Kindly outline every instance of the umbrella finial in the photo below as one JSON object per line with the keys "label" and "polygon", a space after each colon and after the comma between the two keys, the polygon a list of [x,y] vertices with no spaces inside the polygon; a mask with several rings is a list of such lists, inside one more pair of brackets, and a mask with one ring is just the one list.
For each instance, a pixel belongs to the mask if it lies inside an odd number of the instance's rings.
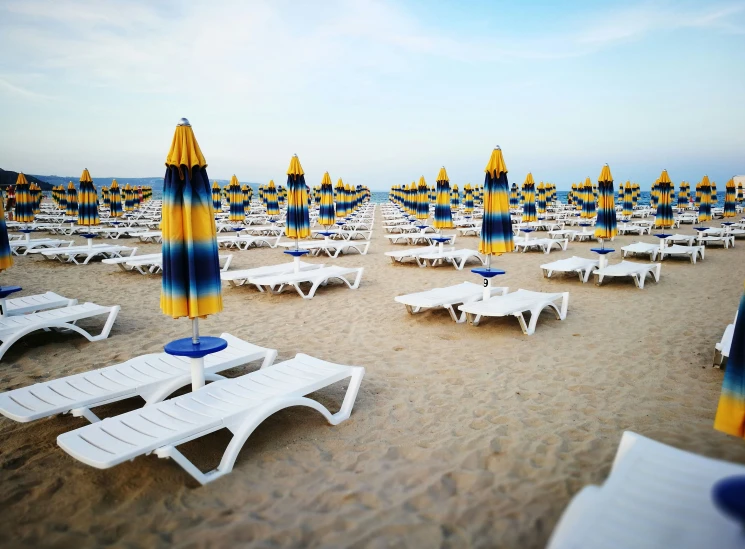
{"label": "umbrella finial", "polygon": [[495,148],[495,150],[501,150],[501,147],[498,145],[496,145]]}
{"label": "umbrella finial", "polygon": [[188,120],[189,119],[183,118],[181,118],[178,123],[177,126],[191,126],[191,125]]}

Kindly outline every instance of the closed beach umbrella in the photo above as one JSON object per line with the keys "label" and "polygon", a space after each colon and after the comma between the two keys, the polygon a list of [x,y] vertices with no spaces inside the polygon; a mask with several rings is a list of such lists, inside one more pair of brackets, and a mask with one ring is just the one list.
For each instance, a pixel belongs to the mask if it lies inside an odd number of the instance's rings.
{"label": "closed beach umbrella", "polygon": [[245,183],[241,188],[242,195],[242,199],[244,210],[244,215],[248,214],[250,210],[251,188]]}
{"label": "closed beach umbrella", "polygon": [[428,188],[424,176],[421,176],[418,185],[415,218],[421,221],[427,220],[429,216],[429,209]]}
{"label": "closed beach umbrella", "polygon": [[529,172],[523,184],[522,191],[523,208],[522,217],[522,222],[537,222],[537,217],[535,199],[535,185],[532,173]]}
{"label": "closed beach umbrella", "polygon": [[103,202],[105,208],[109,208],[110,206],[110,201],[109,188],[105,186],[104,185],[101,189],[101,194]]}
{"label": "closed beach umbrella", "polygon": [[436,184],[437,194],[436,198],[433,227],[438,230],[446,229],[450,229],[454,227],[452,217],[452,213],[450,205],[450,193],[449,178],[443,165],[438,173]]}
{"label": "closed beach umbrella", "polygon": [[686,208],[689,203],[689,194],[690,190],[688,182],[681,182],[679,191],[677,199],[677,204],[678,208]]}
{"label": "closed beach umbrella", "polygon": [[242,223],[245,219],[245,213],[243,200],[243,196],[240,184],[236,176],[233,175],[230,180],[229,187],[230,206],[229,207],[229,221],[232,223]]}
{"label": "closed beach umbrella", "polygon": [[110,200],[110,217],[115,218],[122,217],[123,212],[122,208],[121,191],[118,184],[116,180],[112,180],[112,183],[109,190]]}
{"label": "closed beach umbrella", "polygon": [[608,165],[606,164],[602,169],[598,181],[598,208],[595,235],[596,239],[609,240],[613,238],[617,235],[617,223],[614,199],[613,179]]}
{"label": "closed beach umbrella", "polygon": [[285,230],[287,238],[302,239],[307,238],[310,234],[310,227],[307,188],[304,177],[304,172],[298,158],[295,154],[291,160],[287,173],[287,194],[288,198],[287,203],[287,214]]}
{"label": "closed beach umbrella", "polygon": [[[348,213],[347,207],[346,190],[342,178],[339,178],[335,190],[336,214],[337,218],[344,218]],[[403,202],[408,214],[409,204],[409,193],[408,189],[405,189]]]}
{"label": "closed beach umbrella", "polygon": [[85,168],[80,177],[80,185],[78,215],[78,225],[85,226],[95,226],[99,224],[98,199],[97,193],[94,185],[88,170]]}
{"label": "closed beach umbrella", "polygon": [[536,206],[538,214],[546,214],[546,188],[542,182],[540,182],[537,188],[537,197]]}
{"label": "closed beach umbrella", "polygon": [[659,199],[659,179],[655,181],[655,182],[651,189],[650,194],[650,203],[652,208],[656,210]]}
{"label": "closed beach umbrella", "polygon": [[[15,221],[22,223],[31,223],[34,221],[33,202],[28,182],[23,173],[19,173],[17,178],[15,192]],[[77,215],[77,208],[75,211],[75,215]]]}
{"label": "closed beach umbrella", "polygon": [[278,216],[280,212],[279,207],[277,190],[272,179],[269,183],[265,188],[264,193],[266,201],[266,211],[267,215],[274,216]]}
{"label": "closed beach umbrella", "polygon": [[718,204],[718,194],[717,189],[716,182],[711,182],[711,194],[710,203],[712,207],[716,207]]}
{"label": "closed beach umbrella", "polygon": [[66,215],[70,217],[78,217],[78,195],[74,183],[70,181],[67,189],[66,196],[67,202],[66,211]]}
{"label": "closed beach umbrella", "polygon": [[464,197],[463,202],[464,210],[464,214],[468,216],[473,213],[474,206],[474,202],[472,190],[470,184],[466,184],[464,187]]}
{"label": "closed beach umbrella", "polygon": [[734,179],[730,179],[727,183],[725,189],[725,195],[724,210],[723,217],[728,218],[736,216],[736,189]]}
{"label": "closed beach umbrella", "polygon": [[737,192],[737,202],[742,204],[745,200],[745,190],[743,187],[743,183],[741,180],[739,183],[738,181]]}
{"label": "closed beach umbrella", "polygon": [[[352,187],[349,183],[345,183],[345,191],[347,211],[347,215],[351,215],[353,212],[353,191]],[[414,200],[416,200],[416,187],[413,191]],[[416,205],[414,201],[413,204],[414,209],[416,209]]]}
{"label": "closed beach umbrella", "polygon": [[622,186],[624,191],[623,194],[623,209],[622,214],[625,216],[631,216],[633,213],[633,189],[631,184],[628,180],[625,185],[626,186]]}
{"label": "closed beach umbrella", "polygon": [[451,192],[451,209],[458,209],[460,205],[460,194],[459,189],[457,184],[453,184]]}
{"label": "closed beach umbrella", "polygon": [[333,225],[335,221],[335,215],[333,193],[333,185],[328,172],[325,172],[321,183],[319,211],[318,223],[327,227]]}
{"label": "closed beach umbrella", "polygon": [[670,228],[674,224],[672,206],[672,183],[666,170],[663,170],[658,181],[658,191],[659,195],[655,219],[654,226],[657,228]]}
{"label": "closed beach umbrella", "polygon": [[700,184],[700,189],[701,195],[699,207],[698,222],[703,223],[712,220],[711,207],[711,185],[708,176],[705,174]]}
{"label": "closed beach umbrella", "polygon": [[586,192],[584,183],[580,183],[576,185],[575,197],[575,201],[577,209],[581,214],[582,211]]}
{"label": "closed beach umbrella", "polygon": [[745,437],[745,293],[741,299],[734,330],[730,352],[728,357],[714,424],[715,429],[737,437]]}
{"label": "closed beach umbrella", "polygon": [[[1,272],[9,268],[13,265],[12,253],[11,252],[5,218],[5,211],[2,198],[0,196],[0,272]],[[2,311],[3,315],[6,311]]]}
{"label": "closed beach umbrella", "polygon": [[593,219],[596,215],[596,204],[594,196],[593,187],[590,178],[587,176],[584,187],[581,216],[582,219]]}
{"label": "closed beach umbrella", "polygon": [[217,181],[214,181],[212,188],[212,193],[213,209],[217,212],[221,211],[222,206],[221,203],[221,189]]}
{"label": "closed beach umbrella", "polygon": [[640,198],[641,190],[640,192],[640,187],[638,183],[634,183],[632,184],[633,196],[633,206],[636,207]]}
{"label": "closed beach umbrella", "polygon": [[30,190],[32,198],[33,207],[32,207],[34,215],[40,213],[40,208],[42,196],[42,192],[40,187],[35,183],[30,183]]}
{"label": "closed beach umbrella", "polygon": [[497,147],[493,151],[485,169],[484,196],[484,208],[479,246],[479,253],[491,256],[513,251],[514,247],[512,227],[509,209],[509,186],[507,178],[507,169],[501,150]]}
{"label": "closed beach umbrella", "polygon": [[518,194],[518,189],[516,183],[513,182],[511,188],[509,198],[509,204],[510,208],[518,208],[520,202]]}
{"label": "closed beach umbrella", "polygon": [[134,210],[134,196],[133,191],[129,183],[127,183],[124,188],[124,211],[129,212]]}

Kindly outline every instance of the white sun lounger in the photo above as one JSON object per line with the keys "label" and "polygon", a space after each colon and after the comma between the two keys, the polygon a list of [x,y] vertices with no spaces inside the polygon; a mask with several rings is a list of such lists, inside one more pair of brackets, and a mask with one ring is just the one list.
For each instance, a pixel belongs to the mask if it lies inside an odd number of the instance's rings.
{"label": "white sun lounger", "polygon": [[729,357],[732,342],[734,334],[735,326],[738,314],[736,312],[734,321],[726,327],[721,340],[715,346],[714,364],[719,368],[725,359]]}
{"label": "white sun lounger", "polygon": [[[283,409],[295,406],[307,406],[319,412],[333,426],[349,418],[364,374],[364,368],[334,364],[299,353],[295,358],[239,377],[215,382],[193,392],[89,425],[61,435],[57,439],[59,446],[74,458],[88,465],[102,470],[153,452],[159,457],[172,459],[201,484],[205,484],[231,472],[240,451],[250,435],[266,418]],[[224,428],[229,429],[233,435],[217,468],[204,474],[178,450],[176,446]],[[322,404],[305,396],[351,377],[341,408],[336,414],[331,414]]]}
{"label": "white sun lounger", "polygon": [[705,246],[684,246],[675,244],[675,245],[662,248],[660,252],[660,259],[664,260],[666,256],[677,257],[688,257],[694,265],[699,257],[703,260],[705,256]]}
{"label": "white sun lounger", "polygon": [[[362,255],[366,255],[369,249],[371,242],[367,241],[358,242],[345,240],[318,240],[314,241],[301,241],[297,244],[299,249],[309,250],[311,256],[318,256],[324,251],[330,258],[337,258],[341,254],[348,254],[352,249]],[[280,246],[287,248],[294,248],[296,245],[295,241],[280,242]]]}
{"label": "white sun lounger", "polygon": [[[58,248],[62,246],[69,246],[73,244],[73,241],[69,240],[52,239],[48,238],[44,238],[40,239],[33,239],[27,240],[25,239],[9,241],[11,252],[15,255],[26,255],[37,249],[41,249]],[[22,248],[23,253],[19,253]]]}
{"label": "white sun lounger", "polygon": [[582,490],[568,506],[549,540],[548,549],[659,549],[663,548],[690,549],[708,548],[725,549],[742,548],[745,540],[741,525],[715,508],[711,493],[715,483],[726,477],[745,474],[744,466],[700,456],[665,445],[631,432],[624,432],[609,476],[601,487],[589,486]]}
{"label": "white sun lounger", "polygon": [[421,266],[436,266],[445,263],[449,263],[458,270],[462,270],[469,260],[475,260],[481,263],[481,265],[486,265],[486,260],[476,250],[466,249],[442,249],[444,250],[418,256],[417,260]]}
{"label": "white sun lounger", "polygon": [[237,234],[239,235],[216,236],[218,244],[230,248],[236,247],[241,250],[246,250],[250,247],[259,247],[266,246],[272,248],[276,248],[280,240],[280,236],[269,236],[243,235]]}
{"label": "white sun lounger", "polygon": [[[136,357],[122,363],[6,392],[0,394],[0,414],[19,422],[28,422],[58,414],[71,413],[76,417],[84,417],[93,423],[100,420],[90,408],[138,396],[148,404],[161,401],[179,389],[191,384],[191,366],[188,358],[169,355],[165,353],[154,353]],[[219,372],[259,360],[263,360],[261,367],[271,366],[276,357],[278,351],[257,346],[225,333],[220,336],[228,342],[228,348],[205,357],[205,380],[214,381],[225,379]]]}
{"label": "white sun lounger", "polygon": [[[402,250],[391,251],[385,252],[385,255],[391,258],[391,263],[404,263],[407,261],[412,260],[421,265],[418,260],[419,256],[436,252],[440,249],[438,245]],[[454,248],[446,248],[451,250]]]}
{"label": "white sun lounger", "polygon": [[[130,255],[136,252],[137,248],[115,245],[100,244],[91,246],[78,246],[38,250],[45,258],[52,259],[57,259],[63,262],[71,262],[80,265],[88,264],[94,257],[101,256],[104,258],[115,257],[120,257],[126,252]],[[85,258],[80,260],[77,258]]]}
{"label": "white sun lounger", "polygon": [[135,235],[143,242],[151,242],[158,243],[162,242],[162,231],[158,230],[151,231],[139,232]]}
{"label": "white sun lounger", "polygon": [[[54,329],[65,331],[73,331],[82,335],[92,342],[107,339],[121,306],[107,307],[88,302],[81,305],[76,305],[26,314],[8,316],[0,318],[0,359],[14,343],[26,335],[35,331]],[[87,331],[76,325],[76,321],[107,314],[107,320],[101,333],[94,337]]]}
{"label": "white sun lounger", "polygon": [[152,254],[135,255],[133,254],[128,256],[103,259],[101,263],[117,265],[122,271],[129,271],[133,269],[136,261],[146,261],[159,260],[163,257],[161,253],[154,253]]}
{"label": "white sun lounger", "polygon": [[700,245],[709,245],[714,244],[723,246],[724,248],[735,247],[735,237],[726,235],[710,235],[704,236],[699,233],[697,240]]}
{"label": "white sun lounger", "polygon": [[599,260],[588,259],[575,256],[573,257],[552,262],[540,266],[543,272],[544,277],[550,278],[554,272],[566,272],[578,274],[580,281],[586,283],[594,270],[598,268],[599,264]]}
{"label": "white sun lounger", "polygon": [[677,244],[681,244],[690,246],[694,244],[697,238],[697,235],[691,235],[675,234],[666,238],[665,240],[672,243]]}
{"label": "white sun lounger", "polygon": [[651,234],[651,226],[642,225],[631,223],[618,223],[617,228],[619,235],[624,235],[628,233],[634,233],[640,235],[642,235],[646,233]]}
{"label": "white sun lounger", "polygon": [[637,255],[649,255],[651,261],[655,261],[660,250],[660,244],[658,243],[634,242],[636,243],[621,247],[624,259],[629,253]]}
{"label": "white sun lounger", "polygon": [[651,274],[654,278],[655,282],[659,282],[661,267],[660,263],[645,264],[626,261],[620,263],[606,266],[605,268],[596,270],[594,273],[597,278],[597,285],[602,284],[603,278],[607,276],[614,277],[631,277],[639,289],[643,289],[645,281],[647,275]]}
{"label": "white sun lounger", "polygon": [[8,316],[21,315],[45,310],[71,306],[77,304],[77,299],[69,299],[50,291],[43,294],[39,294],[14,298],[5,300],[5,309],[1,314]]}
{"label": "white sun lounger", "polygon": [[[517,317],[524,334],[530,335],[534,333],[539,316],[543,309],[549,308],[553,310],[558,320],[566,319],[569,297],[569,292],[557,293],[545,293],[520,289],[515,292],[477,302],[460,305],[459,310],[466,313],[469,324],[477,326],[482,316],[494,316],[499,317],[511,315]],[[526,312],[530,312],[531,316],[528,325],[523,315]],[[558,307],[556,301],[561,301]]]}
{"label": "white sun lounger", "polygon": [[415,233],[408,233],[384,235],[390,242],[392,244],[406,244],[410,245],[415,244],[426,244],[431,245],[433,241],[432,238],[439,237],[448,238],[451,245],[455,243],[456,238],[455,234],[446,235],[438,234],[433,232],[429,233],[419,231]]}
{"label": "white sun lounger", "polygon": [[481,232],[481,225],[477,226],[473,226],[457,227],[456,230],[463,236],[480,236]]}
{"label": "white sun lounger", "polygon": [[[319,286],[327,284],[330,279],[336,279],[342,281],[351,289],[358,289],[364,268],[345,268],[337,266],[330,266],[317,269],[266,276],[248,278],[248,283],[256,285],[261,291],[268,290],[272,293],[279,294],[287,287],[293,287],[303,299],[312,299]],[[301,284],[310,284],[311,287],[305,294],[300,287]],[[348,276],[355,275],[354,282],[349,282]]]}
{"label": "white sun lounger", "polygon": [[[466,318],[465,312],[458,316],[454,309],[454,305],[469,303],[482,300],[484,295],[484,289],[481,285],[470,282],[464,282],[460,284],[441,288],[437,288],[415,293],[394,297],[395,301],[405,305],[407,311],[412,315],[432,308],[445,308],[456,323],[463,323]],[[507,294],[508,287],[491,287],[490,297]]]}
{"label": "white sun lounger", "polygon": [[568,239],[539,238],[525,239],[516,238],[514,241],[514,251],[520,251],[525,252],[532,249],[539,249],[545,254],[549,254],[551,250],[554,246],[561,250],[566,250],[568,245]]}
{"label": "white sun lounger", "polygon": [[[229,282],[232,286],[237,287],[246,284],[250,278],[254,278],[291,273],[294,273],[296,264],[293,262],[275,265],[265,266],[255,268],[221,272],[221,280]],[[299,271],[304,271],[323,268],[324,264],[313,264],[300,261],[297,265]]]}

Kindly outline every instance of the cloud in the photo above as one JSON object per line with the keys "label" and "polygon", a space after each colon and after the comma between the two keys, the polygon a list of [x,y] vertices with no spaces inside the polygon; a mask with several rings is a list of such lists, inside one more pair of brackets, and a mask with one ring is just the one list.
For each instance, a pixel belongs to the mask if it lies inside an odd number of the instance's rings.
{"label": "cloud", "polygon": [[4,78],[0,77],[0,90],[4,91],[7,94],[25,99],[46,101],[54,98],[53,97],[30,90],[26,89],[23,87],[13,84]]}

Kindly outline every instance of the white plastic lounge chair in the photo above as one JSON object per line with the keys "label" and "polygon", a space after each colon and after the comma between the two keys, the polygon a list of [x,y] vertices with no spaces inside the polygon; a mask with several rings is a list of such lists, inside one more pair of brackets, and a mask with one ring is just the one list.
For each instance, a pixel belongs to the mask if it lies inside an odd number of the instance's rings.
{"label": "white plastic lounge chair", "polygon": [[668,242],[676,244],[681,244],[690,246],[694,244],[697,238],[697,235],[691,235],[675,234],[670,236],[665,239]]}
{"label": "white plastic lounge chair", "polygon": [[[408,312],[413,315],[427,309],[436,308],[445,308],[456,323],[463,323],[466,318],[465,312],[458,316],[454,309],[454,305],[469,303],[482,300],[484,295],[484,289],[481,285],[470,282],[464,282],[460,284],[441,288],[437,288],[415,293],[394,297],[396,302],[404,304]],[[491,287],[491,297],[505,295],[508,291],[508,287]]]}
{"label": "white plastic lounge chair", "polygon": [[[358,242],[345,240],[317,240],[315,241],[300,241],[297,245],[301,249],[306,249],[310,251],[310,255],[314,256],[318,256],[323,252],[332,258],[337,258],[341,254],[345,254],[349,253],[353,250],[362,255],[366,255],[369,249],[371,242],[367,241]],[[280,242],[280,246],[287,248],[294,248],[297,244],[294,241],[290,242]]]}
{"label": "white plastic lounge chair", "polygon": [[710,235],[704,236],[699,233],[697,241],[701,245],[710,245],[714,244],[723,246],[724,248],[735,247],[735,237],[726,235]]}
{"label": "white plastic lounge chair", "polygon": [[[0,414],[19,422],[28,422],[58,414],[71,413],[76,417],[84,417],[93,423],[100,420],[90,408],[138,396],[148,404],[162,401],[179,389],[191,383],[190,362],[188,358],[171,356],[165,353],[154,353],[136,357],[122,363],[6,392],[0,394]],[[225,379],[219,372],[259,360],[263,360],[261,368],[272,365],[278,351],[257,346],[225,333],[219,336],[229,342],[226,349],[205,357],[205,380],[214,381]]]}
{"label": "white plastic lounge chair", "polygon": [[[246,284],[250,278],[262,277],[266,276],[286,274],[295,272],[295,262],[273,265],[254,268],[223,272],[221,274],[221,280],[229,282],[232,286],[237,287]],[[300,261],[297,263],[298,271],[304,271],[323,268],[324,264],[313,264]]]}
{"label": "white plastic lounge chair", "polygon": [[158,243],[162,242],[162,231],[158,230],[139,232],[136,236],[143,242],[151,242]]}
{"label": "white plastic lounge chair", "polygon": [[737,314],[736,312],[734,321],[726,327],[721,340],[715,346],[714,364],[719,368],[725,359],[729,357],[732,342],[734,334],[735,325],[737,321],[738,312]]}
{"label": "white plastic lounge chair", "polygon": [[[104,259],[102,263],[115,264],[121,268],[124,272],[134,270],[144,275],[156,274],[162,271],[162,254],[146,254],[139,256],[130,256],[115,258]],[[227,271],[232,261],[232,254],[226,255],[218,255],[220,267],[222,272]]]}
{"label": "white plastic lounge chair", "polygon": [[133,254],[128,256],[122,257],[107,258],[102,260],[102,263],[117,265],[122,271],[129,271],[135,268],[135,261],[146,261],[159,260],[163,257],[161,253],[154,253],[152,254],[135,255]]}
{"label": "white plastic lounge chair", "polygon": [[77,299],[69,299],[50,291],[43,294],[39,294],[14,298],[5,300],[2,315],[7,316],[21,315],[45,310],[71,306],[77,304]]}
{"label": "white plastic lounge chair", "polygon": [[655,261],[660,250],[660,243],[655,243],[635,242],[635,243],[622,247],[623,255],[624,259],[629,253],[637,255],[649,255],[651,261]]}
{"label": "white plastic lounge chair", "polygon": [[[239,377],[215,382],[193,392],[89,425],[61,435],[57,439],[59,446],[74,458],[88,465],[102,470],[153,452],[159,457],[172,459],[201,484],[205,484],[231,472],[240,451],[253,431],[267,418],[282,409],[295,406],[307,406],[321,413],[330,424],[336,425],[349,418],[364,374],[364,368],[334,364],[299,353],[295,358]],[[233,435],[218,467],[207,473],[202,472],[179,451],[176,446],[227,427]],[[351,377],[341,408],[336,414],[332,414],[321,404],[305,396],[309,394]]]}
{"label": "white plastic lounge chair", "polygon": [[[82,335],[92,342],[107,339],[121,306],[107,307],[88,302],[81,305],[76,305],[26,314],[9,316],[0,318],[0,359],[14,343],[24,336],[35,331],[54,329],[65,331],[73,331]],[[107,320],[101,333],[94,337],[87,331],[76,325],[76,321],[107,314]]]}
{"label": "white plastic lounge chair", "polygon": [[[482,316],[495,316],[499,317],[511,315],[517,317],[524,334],[529,336],[534,333],[539,316],[543,309],[548,308],[553,310],[558,320],[566,319],[569,297],[569,292],[557,293],[545,293],[520,289],[515,292],[482,301],[460,305],[459,310],[466,313],[469,324],[477,326]],[[522,314],[529,311],[531,315],[529,325]],[[562,302],[557,307],[557,301]]]}
{"label": "white plastic lounge chair", "polygon": [[639,289],[643,289],[647,274],[651,274],[654,278],[655,282],[659,282],[661,267],[660,263],[645,264],[626,261],[622,261],[621,263],[609,265],[594,272],[597,278],[597,285],[601,284],[605,276],[616,277],[631,277]]}
{"label": "white plastic lounge chair", "polygon": [[554,272],[566,272],[578,274],[580,281],[586,283],[594,270],[599,267],[599,260],[588,259],[574,256],[573,257],[552,262],[539,266],[543,271],[543,277],[550,278]]}
{"label": "white plastic lounge chair", "polygon": [[[36,249],[41,249],[58,248],[62,246],[69,246],[73,244],[73,241],[69,240],[52,239],[48,238],[44,238],[40,239],[32,239],[28,240],[24,239],[20,240],[14,240],[9,242],[11,251],[14,255],[26,255]],[[19,252],[23,249],[23,253]]]}
{"label": "white plastic lounge chair", "polygon": [[422,267],[427,265],[436,266],[444,263],[448,263],[452,265],[458,270],[462,270],[469,260],[475,260],[481,263],[481,265],[486,265],[486,260],[476,250],[466,249],[444,249],[440,252],[439,248],[436,252],[419,255],[417,261]]}
{"label": "white plastic lounge chair", "polygon": [[552,230],[548,232],[549,238],[556,239],[561,239],[565,238],[571,241],[574,241],[578,231],[569,229],[558,229],[556,230]]}
{"label": "white plastic lounge chair", "polygon": [[[440,249],[438,245],[416,248],[415,248],[398,251],[393,251],[385,252],[385,255],[391,258],[391,263],[404,263],[411,260],[419,263],[418,258],[419,256],[436,252]],[[445,248],[451,250],[454,248]]]}
{"label": "white plastic lounge chair", "polygon": [[514,251],[522,251],[523,253],[529,250],[536,249],[543,251],[544,254],[549,254],[552,248],[555,247],[561,250],[566,250],[568,245],[568,239],[535,238],[526,239],[516,238],[514,241]]}
{"label": "white plastic lounge chair", "polygon": [[[91,246],[78,246],[38,250],[42,255],[49,259],[57,259],[63,262],[71,262],[80,265],[88,264],[94,257],[101,256],[104,258],[115,257],[119,257],[136,253],[137,248],[115,245],[100,244]],[[82,261],[78,259],[83,257]]]}
{"label": "white plastic lounge chair", "polygon": [[[312,299],[319,286],[327,284],[329,280],[334,279],[340,280],[351,289],[358,289],[364,268],[345,268],[337,266],[330,266],[317,269],[266,276],[248,278],[248,282],[257,286],[261,291],[268,290],[272,293],[279,294],[287,287],[293,287],[303,299]],[[310,284],[311,287],[305,294],[300,287],[301,284]],[[355,276],[354,282],[350,282],[348,278],[351,274]]]}
{"label": "white plastic lounge chair", "polygon": [[601,487],[587,487],[574,498],[557,525],[549,541],[548,549],[580,549],[619,548],[649,549],[668,548],[682,549],[707,548],[728,549],[741,548],[745,540],[741,525],[725,515],[714,506],[711,494],[714,484],[725,477],[745,474],[744,466],[700,456],[659,443],[631,432],[624,432],[610,475]]}
{"label": "white plastic lounge chair", "polygon": [[705,246],[683,246],[675,244],[675,245],[662,248],[660,252],[660,260],[664,260],[666,256],[677,257],[688,257],[691,263],[696,264],[697,258],[704,259],[705,255]]}
{"label": "white plastic lounge chair", "polygon": [[218,245],[224,246],[230,248],[234,247],[242,250],[246,250],[250,247],[259,247],[266,246],[272,248],[276,248],[280,240],[280,236],[270,236],[244,235],[239,234],[235,235],[219,236],[217,238]]}
{"label": "white plastic lounge chair", "polygon": [[632,233],[642,235],[646,233],[649,234],[651,233],[651,227],[649,226],[630,223],[619,223],[617,227],[619,235],[624,235],[628,233]]}

